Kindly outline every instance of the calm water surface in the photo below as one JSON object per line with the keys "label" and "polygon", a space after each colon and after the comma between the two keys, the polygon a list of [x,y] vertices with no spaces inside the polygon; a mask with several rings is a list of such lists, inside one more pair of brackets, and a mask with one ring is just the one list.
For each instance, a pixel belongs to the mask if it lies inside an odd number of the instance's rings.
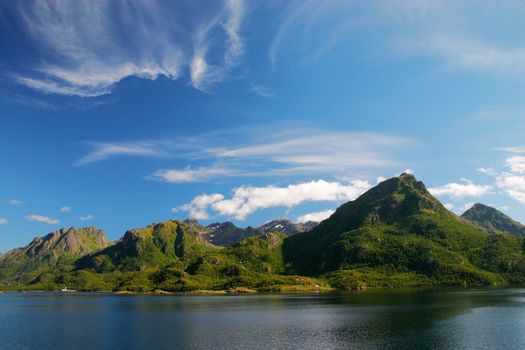
{"label": "calm water surface", "polygon": [[525,289],[502,289],[498,290],[451,290],[372,292],[345,294],[297,295],[201,296],[117,296],[109,294],[8,293],[0,294],[0,349],[206,349],[210,348],[241,349],[519,349],[525,349]]}

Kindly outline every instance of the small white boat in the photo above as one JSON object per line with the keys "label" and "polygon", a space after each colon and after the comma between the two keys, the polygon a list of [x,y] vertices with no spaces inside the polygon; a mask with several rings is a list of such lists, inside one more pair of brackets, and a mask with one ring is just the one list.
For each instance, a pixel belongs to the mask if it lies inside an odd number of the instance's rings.
{"label": "small white boat", "polygon": [[66,287],[68,286],[65,286],[62,290],[61,288],[61,292],[76,292],[76,290],[71,290]]}

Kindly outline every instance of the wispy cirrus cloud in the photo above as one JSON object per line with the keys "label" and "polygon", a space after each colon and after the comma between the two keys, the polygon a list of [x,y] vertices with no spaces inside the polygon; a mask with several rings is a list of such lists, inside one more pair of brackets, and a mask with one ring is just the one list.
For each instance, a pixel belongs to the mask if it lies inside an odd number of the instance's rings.
{"label": "wispy cirrus cloud", "polygon": [[276,207],[283,207],[290,208],[308,202],[316,202],[325,201],[339,203],[355,199],[371,187],[369,182],[361,180],[355,180],[347,184],[318,180],[308,182],[293,184],[284,187],[272,186],[257,187],[251,186],[243,186],[233,189],[231,198],[227,198],[222,194],[218,193],[198,195],[191,202],[181,206],[180,209],[188,212],[190,217],[197,219],[210,219],[210,210],[219,216],[233,217],[239,220],[244,220],[250,214],[261,209]]}
{"label": "wispy cirrus cloud", "polygon": [[259,85],[252,83],[250,85],[250,90],[257,94],[258,95],[264,97],[274,97],[275,95],[275,93],[270,89],[264,86]]}
{"label": "wispy cirrus cloud", "polygon": [[83,156],[76,161],[74,165],[79,166],[101,161],[120,156],[134,156],[150,158],[166,157],[168,153],[165,146],[160,143],[152,141],[139,141],[137,142],[107,143],[93,142],[85,143],[91,148],[91,152]]}
{"label": "wispy cirrus cloud", "polygon": [[[350,26],[351,22],[354,17],[351,12],[355,5],[353,2],[335,0],[335,1],[306,0],[306,1],[288,3],[288,5],[283,14],[269,48],[268,57],[271,64],[275,65],[278,59],[285,55],[304,56],[305,54],[315,58],[322,52],[333,46],[344,37],[345,31],[340,29]],[[323,28],[322,33],[319,29],[321,27]]]}
{"label": "wispy cirrus cloud", "polygon": [[[186,70],[190,71],[192,85],[198,89],[205,90],[222,80],[237,62],[245,50],[240,32],[244,14],[243,0],[233,0],[210,2],[204,10],[193,5],[190,1],[173,4],[162,1],[113,2],[109,0],[81,1],[65,0],[44,0],[39,2],[3,3],[2,10],[6,16],[15,17],[18,32],[24,33],[41,56],[28,69],[12,72],[11,77],[18,83],[45,93],[86,97],[94,97],[110,93],[119,81],[132,76],[152,80],[161,76],[177,80]],[[213,48],[214,54],[209,54],[208,48]]]}
{"label": "wispy cirrus cloud", "polygon": [[44,223],[52,225],[58,224],[59,222],[59,220],[58,219],[54,219],[47,216],[39,215],[35,214],[31,214],[31,215],[26,216],[26,220],[31,221]]}
{"label": "wispy cirrus cloud", "polygon": [[183,168],[166,168],[157,170],[147,177],[148,179],[174,183],[206,181],[215,178],[251,176],[258,176],[262,174],[283,175],[319,174],[348,175],[348,171],[361,171],[373,169],[398,168],[403,163],[394,156],[394,152],[418,143],[415,141],[404,137],[368,132],[335,132],[316,128],[278,125],[269,127],[253,127],[240,130],[227,130],[188,138],[178,137],[176,141],[170,139],[133,141],[118,143],[86,143],[92,150],[76,161],[75,165],[84,165],[117,157],[133,157],[164,158],[186,163]]}
{"label": "wispy cirrus cloud", "polygon": [[[497,21],[499,31],[514,37],[519,20],[514,20],[525,15],[525,8],[517,2],[512,2],[502,6],[492,1],[484,1],[478,2],[475,10],[469,0],[419,1],[402,0],[357,2],[339,0],[308,0],[289,3],[279,21],[268,54],[270,63],[274,65],[280,60],[288,59],[293,62],[304,61],[305,56],[314,61],[340,44],[359,42],[364,35],[372,34],[371,39],[366,42],[368,59],[387,56],[394,60],[420,58],[434,58],[444,71],[466,70],[508,74],[523,72],[525,68],[525,41],[499,37],[487,30],[486,22],[494,22],[495,16],[507,19],[504,23]],[[382,39],[373,39],[374,34]]]}
{"label": "wispy cirrus cloud", "polygon": [[207,149],[208,154],[223,160],[262,162],[272,164],[268,169],[275,174],[344,172],[350,169],[377,168],[399,165],[390,152],[392,149],[405,147],[415,142],[406,138],[375,133],[359,132],[332,132],[320,130],[297,129],[283,132],[277,132],[271,136],[260,139],[245,145],[235,146],[212,146]]}
{"label": "wispy cirrus cloud", "polygon": [[426,55],[435,57],[441,59],[444,63],[443,68],[447,70],[454,70],[465,69],[498,73],[516,73],[525,71],[525,45],[522,47],[500,47],[472,38],[459,38],[451,36],[441,35],[437,35],[430,38],[426,37],[408,42],[404,42],[400,47],[408,53],[412,55]]}

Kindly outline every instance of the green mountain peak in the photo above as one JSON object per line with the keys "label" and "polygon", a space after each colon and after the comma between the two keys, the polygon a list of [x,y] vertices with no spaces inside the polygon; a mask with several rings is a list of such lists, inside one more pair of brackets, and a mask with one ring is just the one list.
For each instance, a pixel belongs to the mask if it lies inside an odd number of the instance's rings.
{"label": "green mountain peak", "polygon": [[504,232],[520,236],[525,236],[525,225],[519,223],[500,211],[494,208],[480,203],[476,203],[469,209],[461,215],[461,217],[474,223],[489,233],[493,233]]}
{"label": "green mountain peak", "polygon": [[117,270],[132,271],[143,270],[150,267],[156,267],[170,264],[190,255],[216,248],[205,240],[204,235],[207,229],[194,220],[170,220],[165,222],[152,224],[144,228],[128,230],[116,244],[100,251],[86,256],[77,262],[78,268],[89,268],[98,271],[110,271]]}

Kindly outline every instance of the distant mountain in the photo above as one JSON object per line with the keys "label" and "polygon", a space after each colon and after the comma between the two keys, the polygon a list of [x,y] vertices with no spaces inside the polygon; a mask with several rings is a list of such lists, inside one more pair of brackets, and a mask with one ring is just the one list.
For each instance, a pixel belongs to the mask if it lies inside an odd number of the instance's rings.
{"label": "distant mountain", "polygon": [[477,203],[465,212],[461,217],[472,222],[473,222],[481,227],[489,233],[507,232],[508,233],[519,236],[525,236],[525,226],[506,215],[500,211],[492,207]]}
{"label": "distant mountain", "polygon": [[290,235],[311,230],[318,225],[318,222],[309,221],[305,223],[295,223],[287,219],[281,218],[277,218],[279,219],[272,220],[257,228],[257,230],[263,233],[276,232],[281,232],[286,235]]}
{"label": "distant mountain", "polygon": [[279,218],[268,222],[258,227],[254,228],[250,226],[245,228],[240,228],[236,226],[231,222],[218,223],[214,223],[207,226],[208,234],[204,237],[211,243],[221,246],[230,246],[235,244],[246,238],[256,236],[262,236],[268,233],[275,232],[281,232],[287,236],[298,233],[308,231],[319,224],[316,222],[310,221],[306,223],[295,223],[287,219]]}
{"label": "distant mountain", "polygon": [[286,239],[283,246],[285,262],[292,267],[291,272],[307,275],[332,272],[332,282],[336,285],[354,285],[375,279],[380,282],[379,275],[391,278],[398,273],[401,280],[409,273],[413,274],[410,280],[430,280],[432,284],[483,284],[500,283],[507,278],[525,279],[525,261],[522,249],[522,240],[510,235],[488,235],[472,224],[445,209],[443,205],[427,191],[425,185],[410,174],[403,175],[384,181],[354,200],[339,207],[331,217],[309,232],[296,234]]}
{"label": "distant mountain", "polygon": [[15,277],[20,274],[24,273],[33,272],[48,268],[59,268],[71,265],[74,261],[80,257],[104,248],[112,244],[106,237],[104,231],[92,227],[78,228],[71,227],[67,229],[63,228],[57,231],[50,233],[43,237],[37,237],[25,247],[14,249],[0,256],[0,278]]}
{"label": "distant mountain", "polygon": [[261,232],[255,228],[251,227],[243,228],[238,227],[231,222],[226,222],[222,223],[214,223],[207,226],[207,233],[205,237],[210,243],[220,246],[230,246],[235,244],[246,238],[254,236],[260,236]]}

